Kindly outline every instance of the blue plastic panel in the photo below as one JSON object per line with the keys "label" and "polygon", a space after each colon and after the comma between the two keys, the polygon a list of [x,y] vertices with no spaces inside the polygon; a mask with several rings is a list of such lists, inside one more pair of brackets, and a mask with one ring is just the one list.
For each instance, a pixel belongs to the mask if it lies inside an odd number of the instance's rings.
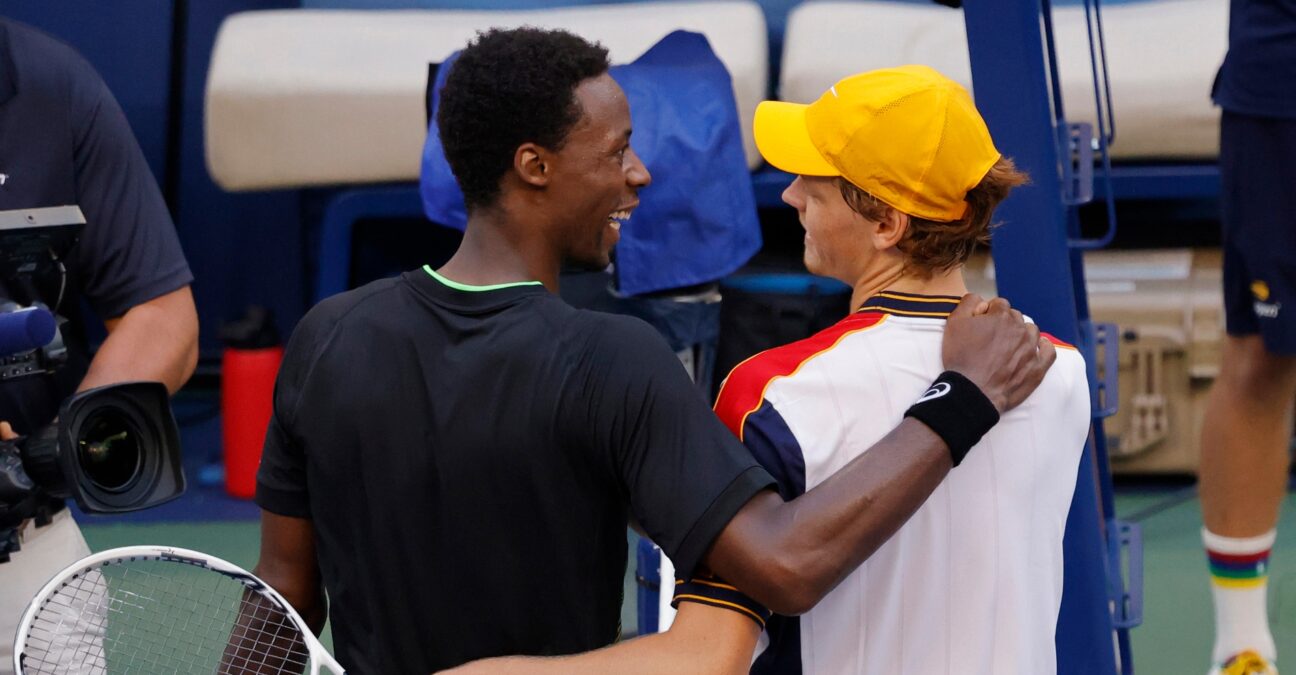
{"label": "blue plastic panel", "polygon": [[1109,539],[1109,548],[1115,552],[1114,568],[1123,572],[1124,584],[1115,599],[1115,624],[1117,628],[1129,629],[1141,625],[1143,620],[1143,547],[1140,526],[1135,523],[1112,519],[1108,525]]}
{"label": "blue plastic panel", "polygon": [[1094,382],[1096,386],[1091,388],[1091,394],[1094,418],[1103,419],[1115,415],[1118,409],[1119,395],[1118,375],[1119,359],[1120,329],[1113,323],[1089,324],[1095,351],[1101,358],[1102,370],[1095,372]]}
{"label": "blue plastic panel", "polygon": [[1093,200],[1094,182],[1093,126],[1084,122],[1067,124],[1058,128],[1059,148],[1062,158],[1062,198],[1064,203],[1071,206],[1083,205]]}

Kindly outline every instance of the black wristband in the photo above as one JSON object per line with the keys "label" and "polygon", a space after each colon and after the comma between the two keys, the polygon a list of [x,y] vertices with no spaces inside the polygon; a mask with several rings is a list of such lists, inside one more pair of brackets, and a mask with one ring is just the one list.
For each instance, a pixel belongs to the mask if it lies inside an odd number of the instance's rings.
{"label": "black wristband", "polygon": [[999,420],[999,413],[993,404],[978,387],[965,377],[954,371],[945,371],[934,381],[932,385],[905,413],[905,417],[912,417],[924,423],[945,441],[949,449],[953,465],[958,466],[969,451]]}

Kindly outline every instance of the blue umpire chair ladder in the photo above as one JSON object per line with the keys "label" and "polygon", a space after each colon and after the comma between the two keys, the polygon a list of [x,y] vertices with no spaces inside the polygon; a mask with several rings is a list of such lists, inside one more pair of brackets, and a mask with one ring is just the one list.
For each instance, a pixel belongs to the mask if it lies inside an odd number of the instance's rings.
{"label": "blue umpire chair ladder", "polygon": [[[1032,176],[1032,184],[1015,192],[996,213],[1004,225],[994,231],[992,248],[999,294],[1054,335],[1077,346],[1086,358],[1094,401],[1093,429],[1082,459],[1064,540],[1064,590],[1057,630],[1058,672],[1063,675],[1133,674],[1128,630],[1141,623],[1142,549],[1137,526],[1117,520],[1102,419],[1116,412],[1116,329],[1091,322],[1085,289],[1082,251],[1110,244],[1116,226],[1107,147],[1114,134],[1098,0],[1085,0],[1098,113],[1096,132],[1087,124],[1068,124],[1064,115],[1053,43],[1050,0],[969,0],[964,8],[975,99],[1001,151]],[[1109,230],[1098,240],[1081,239],[1078,206],[1092,199],[1095,156],[1101,167],[1102,190],[1108,204]]]}

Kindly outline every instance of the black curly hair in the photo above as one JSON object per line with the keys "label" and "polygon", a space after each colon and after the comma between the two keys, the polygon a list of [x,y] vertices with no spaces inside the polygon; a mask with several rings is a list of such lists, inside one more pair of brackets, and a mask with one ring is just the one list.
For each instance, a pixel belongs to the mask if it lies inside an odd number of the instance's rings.
{"label": "black curly hair", "polygon": [[580,82],[607,72],[609,64],[606,48],[564,31],[526,27],[510,30],[492,29],[478,34],[454,63],[440,94],[437,123],[447,160],[463,192],[468,209],[491,205],[499,195],[500,181],[512,165],[517,146],[529,141],[553,150],[560,149],[569,131],[581,119],[582,111],[573,93]]}

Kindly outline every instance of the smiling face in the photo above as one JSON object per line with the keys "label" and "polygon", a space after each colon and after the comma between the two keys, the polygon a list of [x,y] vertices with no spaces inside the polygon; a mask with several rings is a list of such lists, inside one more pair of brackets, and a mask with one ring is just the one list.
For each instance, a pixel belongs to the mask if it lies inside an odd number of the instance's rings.
{"label": "smiling face", "polygon": [[638,191],[651,183],[651,175],[630,146],[631,122],[629,107],[624,92],[609,75],[603,74],[580,83],[574,91],[583,116],[568,133],[560,150],[553,154],[549,191],[563,210],[563,257],[566,262],[594,269],[604,269],[610,262],[610,253],[620,236],[620,228],[638,204]]}

